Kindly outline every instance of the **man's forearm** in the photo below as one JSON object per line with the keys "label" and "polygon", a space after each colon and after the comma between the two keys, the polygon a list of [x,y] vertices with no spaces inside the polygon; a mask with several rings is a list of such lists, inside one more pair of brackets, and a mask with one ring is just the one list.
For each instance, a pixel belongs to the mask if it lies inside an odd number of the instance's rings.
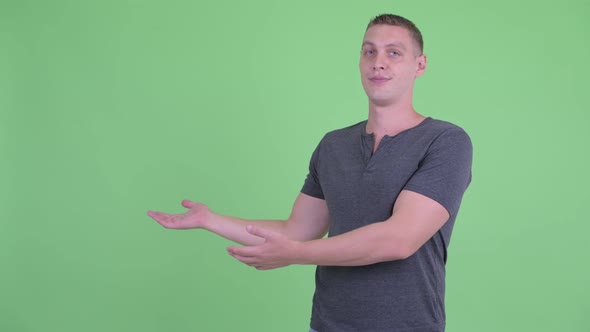
{"label": "man's forearm", "polygon": [[449,213],[441,204],[423,195],[410,191],[403,191],[396,201],[392,215],[388,220],[371,224],[340,235],[321,240],[304,242],[300,243],[298,252],[293,253],[300,264],[353,266],[367,265],[379,262],[403,259],[411,256],[439,230],[449,218]]}
{"label": "man's forearm", "polygon": [[294,264],[305,264],[331,266],[359,266],[408,258],[416,252],[425,243],[432,238],[450,217],[446,208],[439,203],[421,194],[405,190],[398,196],[391,216],[387,220],[370,224],[343,234],[323,239],[316,237],[304,237],[298,238],[290,237],[252,227],[247,228],[248,232],[265,240],[262,245],[251,247],[228,247],[228,253],[245,264],[261,269],[272,269]]}
{"label": "man's forearm", "polygon": [[261,270],[273,269],[293,264],[301,264],[335,266],[359,266],[373,264],[379,262],[408,258],[409,252],[403,238],[398,231],[396,225],[390,222],[378,222],[341,235],[318,240],[300,241],[290,239],[286,236],[254,226],[246,228],[247,232],[264,240],[262,245],[247,247],[240,247],[232,246],[228,247],[228,253],[243,263]]}
{"label": "man's forearm", "polygon": [[203,228],[219,235],[234,242],[249,246],[262,244],[265,240],[249,233],[245,229],[247,225],[254,225],[258,227],[280,233],[286,235],[286,226],[287,222],[284,220],[248,220],[235,217],[222,215],[212,212]]}
{"label": "man's forearm", "polygon": [[303,264],[333,266],[359,266],[372,264],[385,261],[389,261],[407,258],[411,254],[402,236],[396,236],[396,229],[395,225],[385,222],[379,222],[365,226],[344,234],[323,239],[301,242],[297,247],[297,253],[294,254],[295,264]]}

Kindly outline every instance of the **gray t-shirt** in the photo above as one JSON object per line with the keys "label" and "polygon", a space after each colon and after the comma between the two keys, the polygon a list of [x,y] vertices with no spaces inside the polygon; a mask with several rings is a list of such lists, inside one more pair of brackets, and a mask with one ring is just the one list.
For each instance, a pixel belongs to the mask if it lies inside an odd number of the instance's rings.
{"label": "gray t-shirt", "polygon": [[391,331],[418,332],[444,331],[445,325],[444,292],[445,288],[445,266],[451,233],[463,194],[471,180],[472,145],[468,135],[459,127],[447,122],[426,118],[423,122],[392,137],[385,136],[373,155],[374,135],[366,133],[366,121],[326,134],[312,155],[308,175],[301,192],[317,198],[325,199],[329,209],[330,219],[329,236],[336,236],[369,224],[386,220],[391,216],[394,203],[402,190],[410,190],[424,195],[438,202],[448,210],[450,218],[439,231],[414,254],[406,259],[354,267],[328,266],[318,266],[316,272],[316,289],[313,300],[311,327],[321,332],[335,332],[358,331],[368,332]]}

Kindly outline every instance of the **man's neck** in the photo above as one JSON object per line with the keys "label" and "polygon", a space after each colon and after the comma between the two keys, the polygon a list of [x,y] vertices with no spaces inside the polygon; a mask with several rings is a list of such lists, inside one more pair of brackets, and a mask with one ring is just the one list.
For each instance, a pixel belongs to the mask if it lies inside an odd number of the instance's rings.
{"label": "man's neck", "polygon": [[366,129],[367,133],[373,133],[379,142],[384,135],[394,136],[403,131],[416,126],[426,118],[414,110],[411,102],[403,104],[396,104],[384,106],[380,106],[369,103],[369,114]]}

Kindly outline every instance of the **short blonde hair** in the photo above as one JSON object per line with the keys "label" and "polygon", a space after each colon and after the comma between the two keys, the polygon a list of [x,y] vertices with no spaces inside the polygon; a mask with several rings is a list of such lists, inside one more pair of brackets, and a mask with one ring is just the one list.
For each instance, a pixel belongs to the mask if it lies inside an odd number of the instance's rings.
{"label": "short blonde hair", "polygon": [[396,26],[404,27],[409,31],[412,38],[416,43],[419,50],[419,54],[423,53],[424,44],[421,32],[420,31],[413,22],[401,16],[396,15],[392,14],[381,14],[371,19],[368,25],[366,30],[375,25],[380,25],[380,24]]}

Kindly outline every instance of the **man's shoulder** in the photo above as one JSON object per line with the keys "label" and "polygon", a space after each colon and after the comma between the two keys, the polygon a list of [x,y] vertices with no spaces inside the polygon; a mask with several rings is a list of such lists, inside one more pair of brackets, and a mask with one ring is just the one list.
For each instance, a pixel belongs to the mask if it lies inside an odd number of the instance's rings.
{"label": "man's shoulder", "polygon": [[446,141],[450,138],[451,141],[468,141],[470,140],[469,136],[463,128],[455,124],[448,121],[428,117],[419,125],[411,129],[406,132],[406,139],[415,142],[422,142],[428,145],[436,141]]}
{"label": "man's shoulder", "polygon": [[428,117],[425,121],[426,129],[440,132],[451,131],[460,131],[465,132],[463,128],[455,124],[448,121]]}
{"label": "man's shoulder", "polygon": [[341,128],[330,131],[324,135],[324,140],[341,140],[346,138],[357,137],[364,132],[367,120],[364,120],[346,127]]}
{"label": "man's shoulder", "polygon": [[[418,136],[427,139],[433,140],[442,135],[464,136],[469,137],[463,128],[451,122],[430,117],[427,117],[424,121],[417,126],[406,131],[405,134],[409,136]],[[322,140],[324,143],[331,142],[339,142],[343,143],[352,140],[358,140],[359,136],[368,135],[365,131],[367,120],[364,120],[346,127],[341,128],[330,131],[325,134]]]}
{"label": "man's shoulder", "polygon": [[422,129],[424,130],[414,132],[409,139],[414,142],[422,142],[422,145],[426,147],[428,151],[441,150],[449,149],[453,151],[461,151],[461,153],[472,150],[472,145],[471,138],[463,128],[451,122],[429,118],[429,123]]}

